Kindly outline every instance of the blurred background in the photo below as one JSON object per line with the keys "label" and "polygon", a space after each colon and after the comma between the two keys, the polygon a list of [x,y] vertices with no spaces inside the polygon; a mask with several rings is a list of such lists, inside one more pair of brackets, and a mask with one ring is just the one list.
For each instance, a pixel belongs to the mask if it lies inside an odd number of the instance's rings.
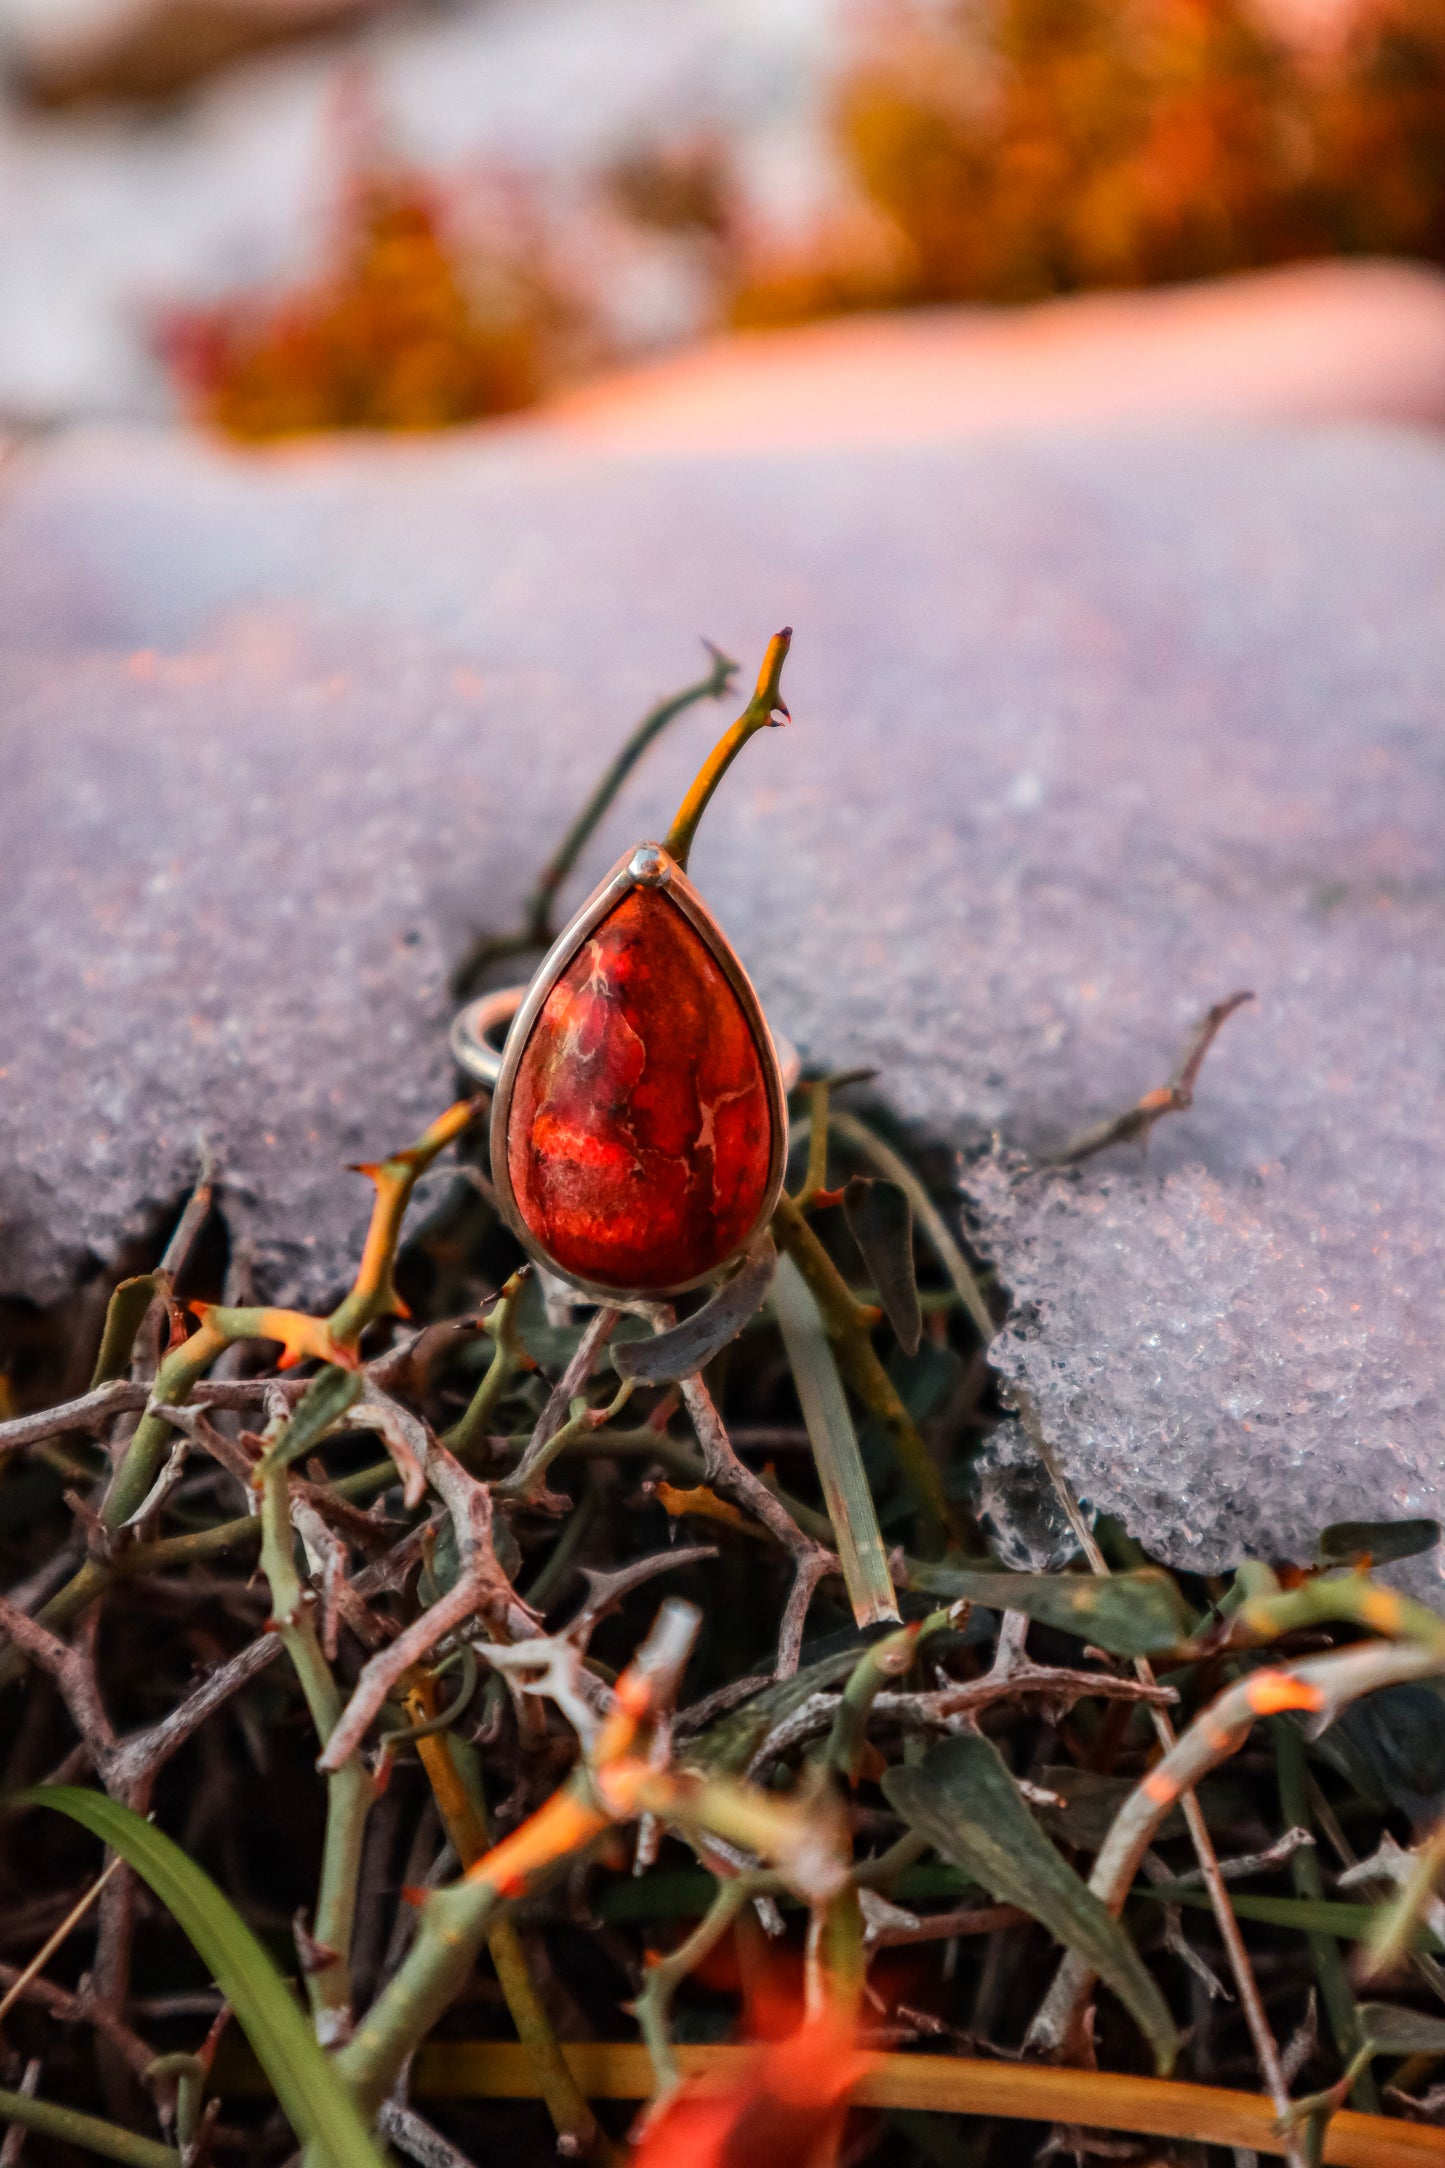
{"label": "blurred background", "polygon": [[336,428],[414,431],[502,416],[539,415],[622,438],[854,434],[1154,400],[1445,416],[1445,0],[558,0],[0,0],[0,424],[22,433],[78,418],[187,418],[250,441]]}

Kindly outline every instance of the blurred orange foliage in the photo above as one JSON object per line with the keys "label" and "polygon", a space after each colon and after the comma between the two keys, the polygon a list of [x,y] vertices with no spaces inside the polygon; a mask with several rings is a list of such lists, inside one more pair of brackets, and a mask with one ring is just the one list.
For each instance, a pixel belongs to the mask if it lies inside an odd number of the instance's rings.
{"label": "blurred orange foliage", "polygon": [[697,2083],[685,2086],[650,2123],[631,2159],[631,2168],[833,2168],[850,2095],[873,2059],[858,2048],[851,2028],[837,2013],[826,2011],[793,2032],[761,2048],[742,2074],[726,2087]]}
{"label": "blurred orange foliage", "polygon": [[522,408],[541,392],[558,306],[542,275],[515,255],[479,251],[470,258],[448,237],[436,191],[413,173],[376,167],[362,172],[349,192],[335,265],[315,282],[274,300],[247,295],[210,308],[174,311],[161,329],[161,342],[175,374],[202,417],[237,438],[255,440],[333,429],[424,431]]}
{"label": "blurred orange foliage", "polygon": [[1437,0],[1368,0],[1333,48],[1295,49],[1245,0],[892,0],[873,12],[861,59],[840,89],[837,133],[866,205],[792,258],[760,254],[739,279],[731,313],[741,323],[782,322],[851,308],[956,301],[1017,302],[1090,287],[1147,285],[1263,266],[1301,257],[1365,250],[1445,258],[1445,7]]}

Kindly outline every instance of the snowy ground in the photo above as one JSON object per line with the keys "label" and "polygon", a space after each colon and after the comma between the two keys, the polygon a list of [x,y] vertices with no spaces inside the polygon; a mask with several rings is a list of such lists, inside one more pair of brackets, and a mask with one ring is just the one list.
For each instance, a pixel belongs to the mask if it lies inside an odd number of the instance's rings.
{"label": "snowy ground", "polygon": [[[780,621],[798,627],[787,688],[795,725],[753,745],[710,814],[694,867],[781,1027],[823,1065],[875,1065],[897,1110],[976,1149],[995,1131],[1026,1151],[1162,1082],[1195,1015],[1239,986],[1257,993],[1211,1054],[1193,1111],[1161,1126],[1154,1146],[1017,1188],[985,1160],[967,1172],[986,1246],[1022,1302],[1001,1357],[1028,1378],[1080,1488],[1182,1563],[1220,1565],[1246,1549],[1300,1557],[1326,1520],[1445,1511],[1440,1348],[1445,1345],[1445,977],[1439,931],[1445,884],[1445,446],[1401,426],[1194,420],[1126,431],[1054,426],[983,441],[698,455],[582,450],[559,431],[484,432],[431,445],[329,446],[246,460],[167,434],[79,435],[21,451],[0,484],[0,844],[5,1010],[0,1052],[0,1250],[11,1285],[38,1295],[185,1190],[203,1132],[222,1158],[226,1213],[272,1288],[315,1295],[342,1280],[368,1204],[345,1167],[409,1138],[451,1094],[445,977],[471,925],[502,929],[585,786],[636,713],[695,669],[700,631],[752,664]],[[587,870],[664,824],[718,719],[693,715],[634,778]]]}

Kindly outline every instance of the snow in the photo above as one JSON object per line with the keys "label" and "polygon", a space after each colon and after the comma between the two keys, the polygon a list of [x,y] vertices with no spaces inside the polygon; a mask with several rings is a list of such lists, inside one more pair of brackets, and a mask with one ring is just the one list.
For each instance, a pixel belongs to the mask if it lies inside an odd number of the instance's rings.
{"label": "snow", "polygon": [[[507,927],[548,845],[635,714],[698,668],[697,632],[754,665],[778,623],[798,628],[785,686],[796,722],[753,743],[710,811],[692,866],[782,1028],[816,1061],[874,1065],[898,1114],[956,1142],[981,1241],[1019,1301],[998,1357],[1029,1384],[1077,1486],[1172,1559],[1213,1568],[1247,1550],[1300,1557],[1324,1521],[1445,1508],[1440,1349],[1445,1345],[1445,445],[1406,428],[1238,424],[855,450],[688,457],[579,451],[524,429],[430,445],[329,448],[247,461],[160,433],[77,433],[13,456],[0,489],[0,978],[0,1213],[6,1286],[42,1298],[187,1187],[203,1131],[223,1160],[226,1214],[273,1292],[315,1300],[344,1281],[367,1210],[366,1185],[342,1167],[406,1141],[451,1097],[445,980],[471,926]],[[1070,1175],[1016,1177],[1019,1160],[1165,1080],[1194,1017],[1238,986],[1257,991],[1211,1051],[1192,1111]],[[664,825],[720,718],[706,710],[683,721],[630,782],[586,873]]]}

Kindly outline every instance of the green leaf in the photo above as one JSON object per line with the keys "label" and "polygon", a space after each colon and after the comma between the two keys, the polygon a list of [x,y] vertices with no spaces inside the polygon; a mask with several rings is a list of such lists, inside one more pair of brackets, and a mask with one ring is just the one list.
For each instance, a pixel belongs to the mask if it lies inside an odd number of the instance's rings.
{"label": "green leaf", "polygon": [[136,1814],[101,1794],[81,1787],[42,1786],[9,1796],[6,1807],[48,1806],[68,1815],[124,1857],[177,1919],[225,1996],[264,2069],[297,2137],[312,2148],[324,2168],[384,2168],[384,2159],[357,2104],[314,2037],[311,2026],[268,1954],[217,1886],[178,1845]]}
{"label": "green leaf", "polygon": [[1440,1540],[1441,1528],[1438,1522],[1426,1517],[1399,1520],[1363,1522],[1349,1521],[1332,1524],[1321,1531],[1318,1541],[1318,1556],[1321,1564],[1349,1564],[1366,1557],[1377,1565],[1404,1559],[1432,1549]]}
{"label": "green leaf", "polygon": [[1018,1906],[1044,1925],[1059,1941],[1079,1954],[1129,2009],[1149,2042],[1161,2075],[1171,2070],[1179,2041],[1164,1999],[1122,1927],[1049,1842],[1030,1813],[996,1748],[980,1734],[970,1733],[943,1740],[912,1767],[892,1767],[881,1780],[887,1801],[946,1859],[972,1876],[998,1901]]}
{"label": "green leaf", "polygon": [[855,1176],[846,1184],[842,1201],[845,1217],[873,1282],[889,1322],[907,1354],[916,1353],[920,1342],[922,1327],[915,1272],[911,1206],[907,1194],[897,1183],[879,1178]]}
{"label": "green leaf", "polygon": [[1364,2002],[1357,2007],[1361,2042],[1376,2052],[1391,2055],[1445,2055],[1445,2020],[1420,2013],[1412,2009],[1374,2002]]}
{"label": "green leaf", "polygon": [[683,1379],[699,1371],[740,1333],[763,1305],[776,1270],[777,1254],[770,1237],[765,1232],[745,1256],[740,1267],[700,1308],[682,1322],[650,1338],[627,1340],[612,1348],[613,1365],[619,1377],[650,1385]]}
{"label": "green leaf", "polygon": [[1188,1613],[1175,1583],[1157,1567],[1108,1576],[1061,1574],[1019,1574],[968,1567],[946,1562],[910,1564],[910,1575],[914,1586],[951,1600],[965,1599],[994,1610],[1012,1609],[1120,1656],[1137,1657],[1172,1650],[1186,1638]]}
{"label": "green leaf", "polygon": [[1388,1686],[1349,1705],[1327,1731],[1311,1743],[1311,1752],[1338,1769],[1370,1803],[1398,1807],[1416,1824],[1438,1817],[1445,1797],[1445,1683],[1432,1678]]}

